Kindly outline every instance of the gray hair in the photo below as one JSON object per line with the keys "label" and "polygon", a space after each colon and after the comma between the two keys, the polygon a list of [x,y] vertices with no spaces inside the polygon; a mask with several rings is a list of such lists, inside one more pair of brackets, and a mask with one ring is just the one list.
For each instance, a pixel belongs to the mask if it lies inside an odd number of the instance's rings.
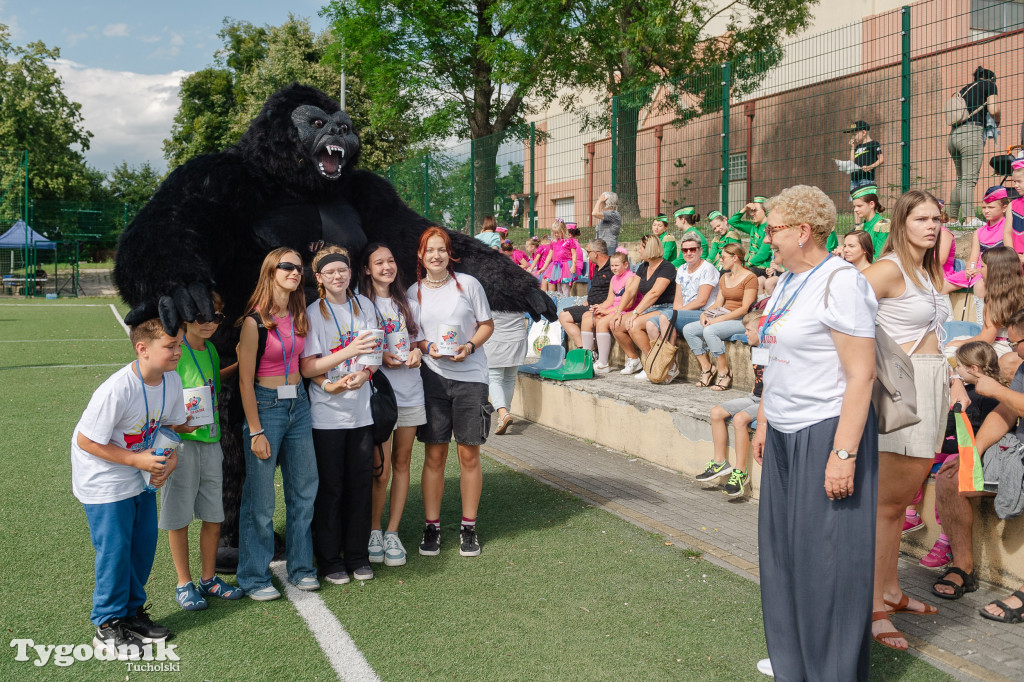
{"label": "gray hair", "polygon": [[596,252],[600,254],[607,255],[608,253],[607,242],[603,239],[597,238],[590,241],[587,245],[587,250]]}
{"label": "gray hair", "polygon": [[614,210],[617,209],[618,197],[616,193],[612,192],[604,192],[605,200],[605,207],[610,210]]}
{"label": "gray hair", "polygon": [[680,246],[683,244],[690,242],[696,243],[700,246],[700,239],[697,234],[691,231],[687,231],[680,239],[679,242]]}

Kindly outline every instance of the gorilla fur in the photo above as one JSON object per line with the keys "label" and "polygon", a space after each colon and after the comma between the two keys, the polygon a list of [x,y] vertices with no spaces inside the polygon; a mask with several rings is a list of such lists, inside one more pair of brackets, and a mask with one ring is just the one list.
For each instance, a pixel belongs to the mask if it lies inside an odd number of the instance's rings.
{"label": "gorilla fur", "polygon": [[[415,282],[418,237],[432,223],[407,207],[384,177],[355,168],[361,144],[349,118],[329,96],[314,88],[294,83],[272,94],[239,142],[222,152],[195,157],[172,172],[121,235],[114,272],[115,285],[131,310],[125,319],[129,325],[159,316],[166,330],[175,330],[181,322],[212,313],[209,291],[216,289],[224,300],[227,320],[238,320],[253,289],[266,252],[285,245],[301,253],[307,269],[307,301],[316,296],[308,265],[321,243],[333,243],[348,248],[355,263],[369,240],[389,244],[406,283]],[[478,278],[495,310],[526,311],[536,319],[557,317],[553,301],[539,290],[535,279],[498,252],[465,235],[451,232],[454,252],[461,260],[456,269]],[[232,562],[231,548],[237,547],[238,512],[245,465],[240,443],[243,414],[235,382],[225,382],[223,397],[224,500],[225,512],[219,568],[228,568]],[[239,331],[225,322],[213,339],[225,366],[233,361]]]}

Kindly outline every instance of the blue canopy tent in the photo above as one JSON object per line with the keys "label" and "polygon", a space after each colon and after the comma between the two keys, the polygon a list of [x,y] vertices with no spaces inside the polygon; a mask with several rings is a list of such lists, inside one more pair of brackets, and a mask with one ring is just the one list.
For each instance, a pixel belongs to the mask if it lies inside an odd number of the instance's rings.
{"label": "blue canopy tent", "polygon": [[[0,270],[3,270],[3,284],[6,289],[25,288],[26,295],[34,293],[36,285],[46,281],[46,275],[37,271],[37,275],[33,276],[29,273],[30,269],[39,263],[37,253],[41,250],[57,251],[57,243],[47,239],[33,230],[22,220],[17,220],[0,238],[0,250],[9,250],[9,258],[0,258]],[[16,267],[26,266],[25,270],[18,275],[14,274]]]}
{"label": "blue canopy tent", "polygon": [[37,250],[56,250],[56,243],[47,239],[33,230],[22,220],[17,220],[7,232],[0,236],[0,249],[25,249],[26,245]]}

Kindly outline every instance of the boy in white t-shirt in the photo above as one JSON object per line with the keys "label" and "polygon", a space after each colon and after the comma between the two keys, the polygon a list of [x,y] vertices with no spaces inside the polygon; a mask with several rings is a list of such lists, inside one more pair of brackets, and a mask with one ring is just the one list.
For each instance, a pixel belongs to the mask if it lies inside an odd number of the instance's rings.
{"label": "boy in white t-shirt", "polygon": [[176,455],[154,457],[153,443],[161,426],[185,425],[186,417],[181,381],[175,370],[181,353],[181,334],[167,336],[157,318],[131,327],[130,336],[138,360],[112,374],[94,393],[71,438],[72,484],[74,495],[84,506],[96,555],[92,623],[98,627],[92,646],[117,660],[138,660],[144,645],[167,639],[171,631],[154,623],[147,614],[145,586],[153,564],[158,535],[156,492],[147,492],[144,472],[150,474],[149,484],[159,489],[176,466]]}

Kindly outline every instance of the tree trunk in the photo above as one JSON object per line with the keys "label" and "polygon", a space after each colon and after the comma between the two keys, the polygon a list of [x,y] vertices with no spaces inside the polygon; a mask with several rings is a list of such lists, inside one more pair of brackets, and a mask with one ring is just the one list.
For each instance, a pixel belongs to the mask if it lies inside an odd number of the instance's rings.
{"label": "tree trunk", "polygon": [[617,122],[617,179],[618,209],[624,224],[639,221],[642,217],[638,200],[637,172],[637,139],[641,107],[634,97],[626,96],[619,99]]}
{"label": "tree trunk", "polygon": [[497,166],[496,157],[504,133],[500,132],[481,137],[473,140],[474,150],[473,176],[474,184],[474,209],[472,218],[474,234],[478,232],[484,216],[494,213],[495,190],[497,173]]}

